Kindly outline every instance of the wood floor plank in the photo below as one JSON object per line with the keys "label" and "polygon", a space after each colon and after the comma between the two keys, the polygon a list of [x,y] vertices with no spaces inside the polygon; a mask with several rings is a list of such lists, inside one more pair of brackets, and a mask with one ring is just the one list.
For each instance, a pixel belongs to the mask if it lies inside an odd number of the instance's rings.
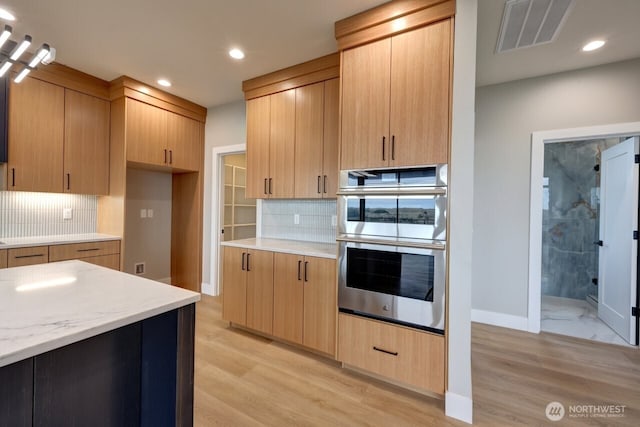
{"label": "wood floor plank", "polygon": [[[454,427],[468,425],[444,416],[444,401],[420,395],[342,368],[338,362],[232,327],[221,319],[221,308],[218,298],[204,296],[197,306],[195,370],[195,426],[421,426]],[[484,325],[474,324],[472,328],[472,364],[474,403],[474,425],[487,427],[549,425],[544,410],[550,401],[559,401],[565,405],[588,404],[615,404],[626,405],[624,418],[566,418],[556,425],[571,426],[595,425],[602,426],[640,426],[640,353],[637,349],[597,343],[545,333],[537,335]]]}

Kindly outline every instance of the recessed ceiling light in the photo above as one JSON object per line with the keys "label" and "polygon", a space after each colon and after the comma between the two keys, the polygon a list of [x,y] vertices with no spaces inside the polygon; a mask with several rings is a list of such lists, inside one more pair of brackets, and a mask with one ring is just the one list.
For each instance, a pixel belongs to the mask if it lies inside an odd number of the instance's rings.
{"label": "recessed ceiling light", "polygon": [[165,79],[160,79],[156,81],[158,84],[164,87],[168,87],[172,86],[171,82]]}
{"label": "recessed ceiling light", "polygon": [[236,59],[243,59],[245,56],[244,52],[241,50],[237,48],[234,48],[229,51],[229,55],[233,58]]}
{"label": "recessed ceiling light", "polygon": [[2,8],[0,8],[0,19],[2,19],[10,21],[15,21],[15,19],[16,19],[14,15],[8,11]]}
{"label": "recessed ceiling light", "polygon": [[604,46],[605,42],[605,41],[600,40],[596,40],[590,42],[583,46],[582,50],[586,52],[596,50]]}

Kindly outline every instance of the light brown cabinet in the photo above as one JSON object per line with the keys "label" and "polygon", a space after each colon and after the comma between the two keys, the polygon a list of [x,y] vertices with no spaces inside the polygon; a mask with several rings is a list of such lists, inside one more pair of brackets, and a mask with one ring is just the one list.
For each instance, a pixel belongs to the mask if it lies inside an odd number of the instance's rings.
{"label": "light brown cabinet", "polygon": [[36,246],[34,247],[13,248],[8,250],[7,267],[15,267],[47,263],[48,261],[48,254],[49,246]]}
{"label": "light brown cabinet", "polygon": [[342,58],[342,106],[341,169],[355,169],[394,166],[410,166],[448,162],[448,154],[451,75],[451,20],[447,19],[412,31],[344,51]]}
{"label": "light brown cabinet", "polygon": [[79,194],[107,195],[109,191],[109,170],[108,166],[109,150],[110,115],[110,102],[75,91],[66,89],[65,94],[64,122],[65,126],[64,137],[64,192]]}
{"label": "light brown cabinet", "polygon": [[323,82],[301,87],[296,89],[295,148],[295,198],[336,198],[338,170],[338,131],[339,109],[339,79],[332,79]]}
{"label": "light brown cabinet", "polygon": [[336,266],[335,260],[313,257],[276,253],[274,259],[273,335],[291,342],[297,343],[321,352],[334,355],[335,351],[336,307],[337,307],[336,280],[335,276]]}
{"label": "light brown cabinet", "polygon": [[0,269],[7,268],[7,250],[0,250]]}
{"label": "light brown cabinet", "polygon": [[247,101],[247,197],[254,198],[293,198],[294,192],[294,174],[295,112],[295,88],[271,95]]}
{"label": "light brown cabinet", "polygon": [[187,171],[199,171],[202,155],[203,126],[200,122],[134,99],[127,98],[126,103],[126,157],[127,161],[144,165],[161,166]]}
{"label": "light brown cabinet", "polygon": [[19,84],[11,83],[9,95],[9,105],[7,189],[19,191],[63,192],[63,162],[65,106],[65,88],[32,78],[26,78]]}
{"label": "light brown cabinet", "polygon": [[339,329],[338,360],[348,365],[369,371],[396,381],[440,394],[444,394],[445,372],[445,340],[443,336],[433,334],[370,319],[341,313],[339,317]]}
{"label": "light brown cabinet", "polygon": [[109,102],[101,99],[33,78],[27,78],[19,84],[12,83],[10,95],[9,120],[9,140],[8,189],[18,191],[62,192],[103,195],[108,194],[109,130],[110,117]]}
{"label": "light brown cabinet", "polygon": [[268,334],[272,334],[273,310],[273,252],[230,247],[225,247],[223,251],[223,286],[222,290],[223,300],[223,319]]}

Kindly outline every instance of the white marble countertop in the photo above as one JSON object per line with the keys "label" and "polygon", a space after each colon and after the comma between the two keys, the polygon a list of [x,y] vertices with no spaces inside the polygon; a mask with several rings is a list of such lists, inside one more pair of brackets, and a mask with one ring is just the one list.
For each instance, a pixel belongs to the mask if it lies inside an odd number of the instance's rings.
{"label": "white marble countertop", "polygon": [[46,245],[53,245],[75,243],[80,243],[111,240],[121,240],[121,237],[106,234],[94,233],[89,233],[85,234],[55,235],[12,238],[0,238],[0,249],[7,249],[23,247]]}
{"label": "white marble countertop", "polygon": [[337,258],[337,244],[333,243],[320,243],[281,239],[259,238],[249,238],[245,239],[221,242],[221,245],[228,246],[287,253],[298,255],[335,259]]}
{"label": "white marble countertop", "polygon": [[182,307],[200,300],[200,294],[179,288],[80,261],[66,261],[5,269],[0,269],[0,367],[91,337]]}

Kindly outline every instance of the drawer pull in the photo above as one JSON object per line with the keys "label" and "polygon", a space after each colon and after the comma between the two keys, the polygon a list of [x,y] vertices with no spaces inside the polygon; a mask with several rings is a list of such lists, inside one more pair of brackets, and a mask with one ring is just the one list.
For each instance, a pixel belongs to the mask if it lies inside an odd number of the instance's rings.
{"label": "drawer pull", "polygon": [[15,259],[30,258],[41,257],[46,256],[43,254],[33,254],[29,255],[18,255],[14,257]]}
{"label": "drawer pull", "polygon": [[101,249],[99,248],[90,248],[88,249],[77,249],[77,252],[84,252],[97,251]]}
{"label": "drawer pull", "polygon": [[398,356],[398,352],[394,352],[382,349],[375,346],[373,346],[373,350],[381,352],[387,354],[395,356]]}

